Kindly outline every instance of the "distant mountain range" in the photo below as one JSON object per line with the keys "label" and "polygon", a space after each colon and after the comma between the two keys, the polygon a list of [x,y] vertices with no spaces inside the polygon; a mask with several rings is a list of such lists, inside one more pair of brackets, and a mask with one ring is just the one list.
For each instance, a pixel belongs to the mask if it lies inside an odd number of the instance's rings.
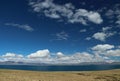
{"label": "distant mountain range", "polygon": [[54,63],[56,64],[52,63],[51,64],[49,63],[29,63],[21,62],[7,61],[3,61],[5,62],[0,62],[0,65],[38,65],[42,66],[51,65],[101,65],[105,64],[110,65],[120,65],[120,62],[114,62],[110,63],[106,62],[84,62],[76,64],[71,64],[63,63],[59,64],[61,63],[58,64]]}

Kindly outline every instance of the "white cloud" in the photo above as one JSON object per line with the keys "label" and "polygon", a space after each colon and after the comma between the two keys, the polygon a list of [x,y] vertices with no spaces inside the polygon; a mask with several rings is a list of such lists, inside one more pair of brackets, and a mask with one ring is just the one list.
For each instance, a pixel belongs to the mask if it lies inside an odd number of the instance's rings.
{"label": "white cloud", "polygon": [[52,19],[66,20],[71,23],[80,23],[84,25],[86,25],[88,21],[89,21],[96,24],[101,24],[103,21],[103,19],[102,19],[100,14],[97,12],[92,11],[88,11],[84,9],[76,9],[71,3],[67,3],[63,5],[56,4],[52,1],[54,0],[47,0],[41,1],[37,0],[36,2],[34,1],[30,1],[29,4],[32,8],[34,12],[38,13],[39,14],[43,14],[47,17],[54,18]]}
{"label": "white cloud", "polygon": [[40,50],[34,53],[30,54],[26,56],[19,55],[14,53],[8,53],[4,55],[2,55],[2,59],[0,59],[2,61],[0,62],[5,61],[13,61],[17,62],[32,63],[40,63],[55,64],[78,64],[84,62],[95,62],[104,61],[103,58],[98,58],[97,56],[97,61],[95,56],[95,59],[93,54],[90,54],[86,52],[81,52],[83,53],[78,52],[70,55],[63,54],[62,52],[57,52],[55,56],[56,57],[51,57],[51,52],[50,54],[49,50],[45,49],[44,50]]}
{"label": "white cloud", "polygon": [[88,30],[84,29],[81,29],[80,32],[86,32]]}
{"label": "white cloud", "polygon": [[106,44],[99,44],[95,46],[91,49],[93,50],[96,51],[106,51],[106,50],[114,48],[114,45]]}
{"label": "white cloud", "polygon": [[120,56],[120,49],[115,49],[117,50],[111,50],[107,51],[105,55],[108,56]]}
{"label": "white cloud", "polygon": [[96,24],[99,24],[104,21],[102,20],[100,15],[96,12],[90,11],[90,12],[84,9],[79,9],[77,10],[76,11],[73,16],[73,17],[70,18],[72,19],[68,20],[72,23],[77,23],[75,22],[81,23],[85,25],[87,25],[87,20],[88,20]]}
{"label": "white cloud", "polygon": [[43,49],[45,50],[38,50],[38,51],[27,56],[27,57],[32,59],[41,58],[48,58],[50,54],[49,50],[47,49]]}
{"label": "white cloud", "polygon": [[106,44],[99,44],[91,48],[95,54],[101,54],[105,55],[108,50],[110,50],[115,47],[114,45]]}
{"label": "white cloud", "polygon": [[23,55],[11,53],[7,53],[1,57],[8,58],[23,58]]}
{"label": "white cloud", "polygon": [[92,22],[98,24],[99,24],[104,21],[102,20],[100,14],[96,12],[92,12],[92,10],[88,15],[88,19]]}
{"label": "white cloud", "polygon": [[[53,18],[67,17],[69,18],[69,16],[71,16],[73,12],[71,11],[75,8],[74,7],[71,3],[68,3],[64,5],[60,5],[53,3],[53,0],[44,0],[44,1],[30,2],[29,1],[29,6],[30,4],[33,9],[33,11],[38,12],[36,13],[41,13],[42,11],[45,15],[46,16]],[[59,14],[60,13],[62,14]]]}
{"label": "white cloud", "polygon": [[113,28],[111,27],[103,27],[102,30],[103,32],[107,32],[109,30]]}
{"label": "white cloud", "polygon": [[56,19],[60,18],[60,16],[58,14],[54,13],[49,14],[51,13],[47,11],[45,11],[45,15],[48,17]]}
{"label": "white cloud", "polygon": [[[101,55],[105,55],[106,56],[103,58],[107,59],[111,59],[109,57],[113,56],[118,57],[120,56],[120,48],[119,47],[115,49],[115,46],[114,45],[106,44],[99,44],[91,48],[95,54],[99,55],[103,54]],[[114,48],[114,49],[113,50],[113,48]]]}
{"label": "white cloud", "polygon": [[56,54],[57,58],[60,58],[66,56],[61,52],[59,52]]}
{"label": "white cloud", "polygon": [[[119,59],[115,59],[115,58],[119,58],[120,56],[120,49],[119,48],[115,48],[115,46],[114,45],[106,44],[100,44],[98,45],[97,45],[91,48],[94,55],[95,56],[94,59],[97,60],[96,58],[97,58],[98,56],[99,60],[104,60],[104,61],[109,63],[116,62],[120,61]],[[114,58],[113,59],[113,57],[114,57]]]}
{"label": "white cloud", "polygon": [[103,27],[101,32],[94,33],[92,37],[95,39],[102,41],[105,41],[107,38],[112,36],[116,34],[116,32],[114,31],[108,31],[112,28],[110,27]]}
{"label": "white cloud", "polygon": [[86,37],[86,40],[89,40],[93,38],[97,40],[104,41],[106,41],[106,39],[116,34],[118,32],[110,30],[113,28],[111,27],[102,27],[102,30],[93,34],[92,37]]}
{"label": "white cloud", "polygon": [[22,60],[24,56],[20,54],[10,53],[6,53],[6,54],[1,56],[4,62],[5,61],[12,61],[17,62],[22,61]]}
{"label": "white cloud", "polygon": [[74,59],[78,60],[80,62],[89,62],[89,61],[93,62],[93,57],[95,56],[86,52],[81,53],[79,52],[73,55]]}
{"label": "white cloud", "polygon": [[92,37],[96,39],[101,41],[105,41],[105,40],[107,36],[108,35],[102,32],[98,32],[96,33],[92,36]]}
{"label": "white cloud", "polygon": [[[55,59],[56,63],[61,64],[78,64],[84,62],[93,62],[94,60],[93,61],[94,58],[93,57],[95,56],[86,52],[80,53],[80,52],[72,54],[73,55],[66,55],[60,52],[57,54],[57,59]],[[58,59],[58,57],[59,57],[59,58]]]}
{"label": "white cloud", "polygon": [[119,48],[115,48],[115,46],[114,45],[106,44],[100,44],[93,46],[91,49],[91,53],[87,52],[79,52],[71,54],[65,54],[61,52],[54,53],[54,56],[50,55],[53,54],[47,49],[39,50],[34,53],[28,54],[27,56],[19,54],[11,53],[7,53],[4,55],[0,56],[0,62],[9,61],[19,62],[30,63],[39,63],[54,64],[77,64],[85,62],[108,62],[110,63],[115,61],[117,60],[110,58],[113,57],[120,57],[120,50]]}
{"label": "white cloud", "polygon": [[34,30],[31,26],[24,24],[24,25],[12,23],[5,23],[6,26],[17,27],[23,29],[27,31],[31,31],[30,32]]}

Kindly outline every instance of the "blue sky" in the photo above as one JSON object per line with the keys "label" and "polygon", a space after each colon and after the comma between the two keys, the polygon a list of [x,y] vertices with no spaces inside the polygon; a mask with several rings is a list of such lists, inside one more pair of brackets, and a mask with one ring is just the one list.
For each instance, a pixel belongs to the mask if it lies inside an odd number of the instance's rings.
{"label": "blue sky", "polygon": [[120,55],[120,1],[118,0],[96,0],[98,1],[92,0],[91,1],[85,0],[59,0],[61,1],[55,0],[0,0],[0,55],[0,61],[6,61],[10,60],[15,61],[21,61],[20,59],[24,60],[26,62],[40,62],[40,60],[44,60],[42,62],[52,63],[50,62],[58,63],[75,63],[86,62],[86,60],[92,62],[103,61],[108,62],[119,61]]}

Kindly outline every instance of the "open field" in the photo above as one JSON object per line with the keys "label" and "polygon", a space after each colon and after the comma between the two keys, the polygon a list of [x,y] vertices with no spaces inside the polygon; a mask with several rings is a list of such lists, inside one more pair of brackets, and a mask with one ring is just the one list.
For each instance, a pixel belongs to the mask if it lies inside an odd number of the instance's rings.
{"label": "open field", "polygon": [[120,81],[120,70],[115,70],[99,71],[88,71],[84,72],[86,71],[80,72],[81,71],[75,72],[43,72],[39,71],[41,72],[35,71],[29,71],[13,70],[6,70],[0,69],[0,81]]}

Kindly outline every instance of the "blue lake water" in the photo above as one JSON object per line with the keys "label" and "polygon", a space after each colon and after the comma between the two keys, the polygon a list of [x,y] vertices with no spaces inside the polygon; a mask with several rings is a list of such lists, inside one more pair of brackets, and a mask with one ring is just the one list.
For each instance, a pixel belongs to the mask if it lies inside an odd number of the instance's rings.
{"label": "blue lake water", "polygon": [[120,65],[85,65],[71,66],[40,66],[26,65],[0,65],[0,69],[10,69],[21,70],[25,70],[40,71],[88,71],[103,70],[118,69],[120,69]]}

